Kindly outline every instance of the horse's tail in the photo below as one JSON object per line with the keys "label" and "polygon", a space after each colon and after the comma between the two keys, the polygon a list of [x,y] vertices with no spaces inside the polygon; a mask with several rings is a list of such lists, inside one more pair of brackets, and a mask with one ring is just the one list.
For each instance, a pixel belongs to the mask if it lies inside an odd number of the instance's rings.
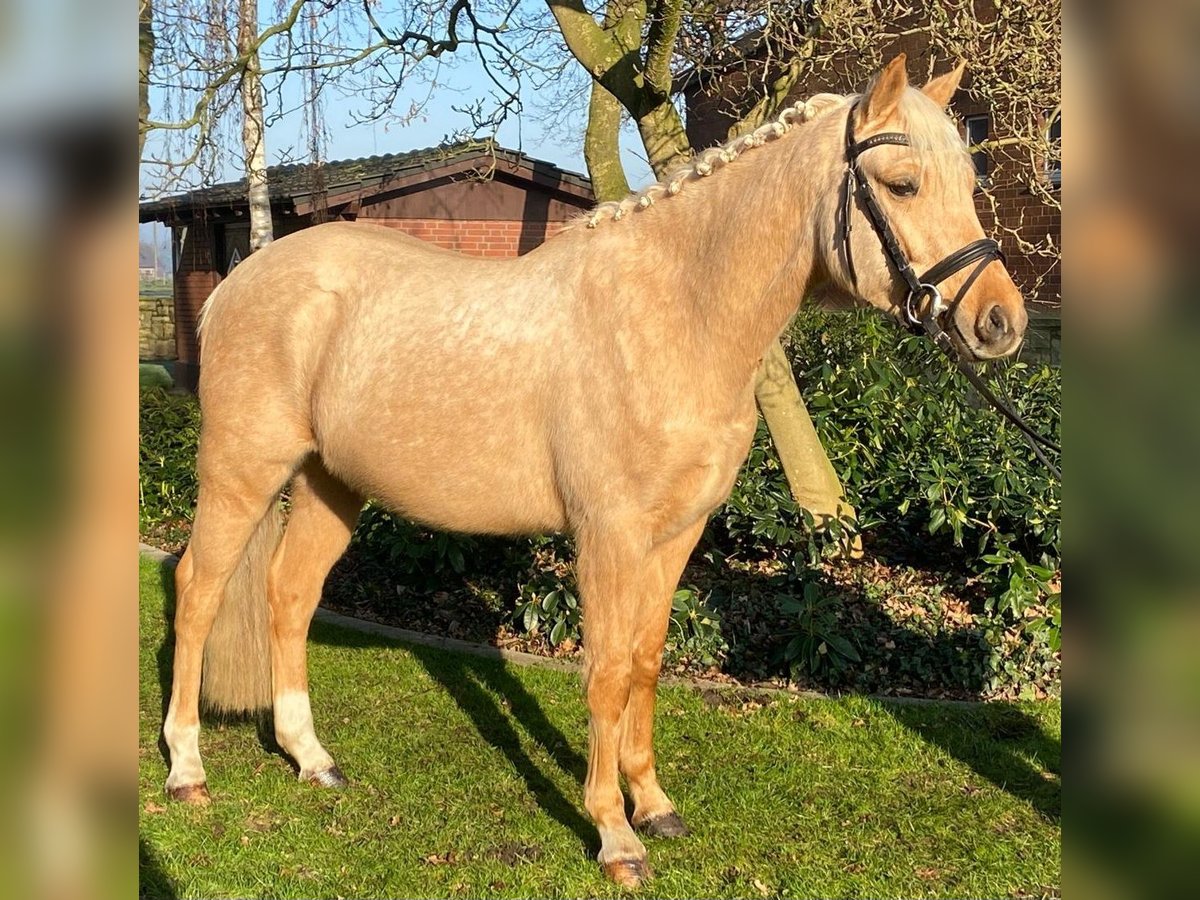
{"label": "horse's tail", "polygon": [[270,631],[267,592],[268,569],[282,537],[282,517],[278,502],[274,504],[257,527],[227,585],[204,650],[202,689],[202,698],[206,707],[221,714],[254,713],[272,706],[272,686],[270,652]]}

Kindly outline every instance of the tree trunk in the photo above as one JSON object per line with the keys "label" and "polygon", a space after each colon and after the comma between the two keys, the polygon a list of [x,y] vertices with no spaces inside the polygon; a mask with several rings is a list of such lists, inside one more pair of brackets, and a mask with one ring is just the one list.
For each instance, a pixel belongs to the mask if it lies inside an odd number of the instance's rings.
{"label": "tree trunk", "polygon": [[149,76],[155,45],[152,23],[152,0],[140,0],[138,25],[139,41],[139,159],[143,156],[146,133],[145,124],[149,118],[149,103],[148,94]]}
{"label": "tree trunk", "polygon": [[855,511],[844,500],[843,489],[835,469],[826,454],[802,399],[791,365],[780,343],[776,341],[769,348],[760,365],[755,390],[756,400],[767,424],[792,494],[800,506],[810,512],[821,526],[831,519],[855,519]]}
{"label": "tree trunk", "polygon": [[647,158],[656,176],[661,179],[672,169],[688,160],[692,153],[684,125],[675,107],[668,99],[637,119],[638,130],[647,154]]}
{"label": "tree trunk", "polygon": [[[622,106],[619,100],[598,81],[593,80],[590,98],[584,148],[584,155],[596,199],[602,202],[622,199],[630,190],[620,157],[619,136]],[[618,46],[627,52],[635,51],[641,38],[641,25],[644,15],[644,3],[631,3],[626,0],[612,0],[606,6],[604,16],[604,28]]]}
{"label": "tree trunk", "polygon": [[246,57],[241,84],[241,96],[244,112],[242,133],[245,165],[247,176],[250,225],[250,253],[260,249],[273,240],[273,228],[268,188],[262,87],[256,43],[258,38],[257,0],[240,0],[238,27],[238,54]]}
{"label": "tree trunk", "polygon": [[628,194],[630,190],[619,154],[619,134],[621,107],[616,98],[597,82],[593,81],[592,85],[584,147],[584,155],[595,197],[599,201],[619,200]]}

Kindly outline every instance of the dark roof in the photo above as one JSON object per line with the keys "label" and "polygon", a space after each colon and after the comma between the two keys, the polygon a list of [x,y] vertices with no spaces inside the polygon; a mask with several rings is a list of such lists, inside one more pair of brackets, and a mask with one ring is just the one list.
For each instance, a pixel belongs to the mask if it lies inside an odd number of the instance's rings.
{"label": "dark roof", "polygon": [[[472,141],[398,153],[327,162],[320,166],[324,192],[329,196],[363,190],[400,177],[427,171],[432,177],[438,169],[478,159],[489,166],[493,163],[533,168],[538,181],[550,187],[560,184],[572,193],[586,192],[591,197],[591,182],[586,176],[562,169],[555,165],[488,142]],[[181,209],[224,207],[247,204],[247,182],[244,178],[153,200],[143,201],[139,207],[139,220],[145,222],[164,218]],[[284,204],[311,197],[315,189],[311,163],[298,163],[267,168],[269,193],[272,204]]]}

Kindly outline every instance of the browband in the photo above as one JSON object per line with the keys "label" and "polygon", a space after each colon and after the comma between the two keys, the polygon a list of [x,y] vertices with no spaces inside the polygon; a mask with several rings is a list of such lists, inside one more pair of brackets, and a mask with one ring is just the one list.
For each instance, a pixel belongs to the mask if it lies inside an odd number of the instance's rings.
{"label": "browband", "polygon": [[[891,144],[908,146],[910,142],[908,136],[902,133],[880,133],[857,142],[850,143],[848,149],[851,160],[855,159],[864,151],[880,145]],[[851,131],[850,138],[853,139]]]}

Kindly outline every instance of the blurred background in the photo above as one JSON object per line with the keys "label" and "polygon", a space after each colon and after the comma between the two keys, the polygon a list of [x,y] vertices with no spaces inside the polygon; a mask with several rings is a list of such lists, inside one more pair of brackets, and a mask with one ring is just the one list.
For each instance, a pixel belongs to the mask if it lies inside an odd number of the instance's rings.
{"label": "blurred background", "polygon": [[1073,5],[1067,13],[1063,92],[1073,120],[1064,150],[1072,224],[1064,234],[1064,273],[1071,325],[1068,430],[1071,510],[1067,537],[1075,560],[1069,664],[1070,771],[1071,881],[1082,896],[1174,895],[1190,883],[1191,848],[1200,845],[1200,563],[1200,477],[1200,317],[1196,245],[1200,230],[1200,185],[1191,169],[1200,137],[1200,5],[1186,0],[1153,0],[1141,4],[1109,2]]}
{"label": "blurred background", "polygon": [[[136,379],[130,364],[136,342],[138,156],[133,2],[25,0],[0,9],[0,896],[130,896],[136,882],[136,570]],[[1070,225],[1064,233],[1068,330],[1072,581],[1068,649],[1070,881],[1081,896],[1174,895],[1192,884],[1192,852],[1200,843],[1200,396],[1200,185],[1193,172],[1200,136],[1200,5],[1190,0],[1143,0],[1138,4],[1096,1],[1069,5],[1065,31],[1064,94],[1069,123],[1062,159]]]}

